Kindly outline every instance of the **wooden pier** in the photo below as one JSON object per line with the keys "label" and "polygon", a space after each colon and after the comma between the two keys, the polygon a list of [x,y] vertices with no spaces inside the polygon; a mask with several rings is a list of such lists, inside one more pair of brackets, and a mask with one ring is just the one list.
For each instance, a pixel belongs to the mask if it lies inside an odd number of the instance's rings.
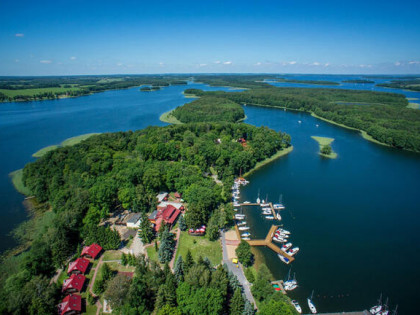
{"label": "wooden pier", "polygon": [[[273,216],[277,221],[277,216],[274,208],[272,202],[270,202],[268,203],[270,208],[271,208],[271,211]],[[261,204],[255,203],[243,203],[239,204],[239,206],[261,206]]]}
{"label": "wooden pier", "polygon": [[272,242],[272,238],[273,238],[275,232],[279,226],[274,225],[273,224],[264,240],[252,240],[246,241],[252,246],[264,246],[268,247],[278,254],[279,254],[283,256],[288,259],[289,259],[290,263],[294,261],[294,257],[289,255],[283,251],[276,245]]}
{"label": "wooden pier", "polygon": [[274,285],[278,285],[280,289],[280,292],[284,294],[288,294],[287,293],[284,288],[283,281],[284,280],[275,280],[277,281],[272,281],[271,284]]}

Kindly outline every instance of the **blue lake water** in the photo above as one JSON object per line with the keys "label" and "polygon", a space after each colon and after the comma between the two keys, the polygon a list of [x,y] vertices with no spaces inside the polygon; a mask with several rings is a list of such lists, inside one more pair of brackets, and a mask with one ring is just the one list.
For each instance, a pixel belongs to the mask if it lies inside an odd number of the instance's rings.
{"label": "blue lake water", "polygon": [[[267,195],[270,201],[277,201],[281,193],[287,208],[282,213],[284,227],[292,232],[291,241],[301,249],[292,265],[292,272],[296,272],[299,287],[290,295],[299,301],[307,312],[306,297],[315,289],[314,301],[321,312],[365,309],[373,304],[381,292],[390,298],[391,305],[399,304],[400,314],[415,314],[417,309],[416,292],[420,278],[419,223],[420,197],[420,155],[389,148],[366,141],[356,132],[331,125],[303,113],[246,106],[247,123],[285,131],[291,135],[294,148],[292,153],[267,165],[250,176],[250,184],[242,188],[241,199],[255,201],[259,189],[263,198]],[[86,133],[141,129],[150,125],[166,125],[159,121],[159,115],[190,100],[181,95],[186,86],[175,86],[151,93],[142,93],[136,88],[101,93],[83,97],[52,101],[0,104],[0,150],[1,154],[0,187],[0,252],[15,245],[8,233],[27,217],[22,205],[23,197],[12,188],[8,174],[35,159],[30,155],[43,147],[59,143],[67,138]],[[256,208],[244,209],[254,238],[263,238],[273,222],[264,220]],[[312,135],[336,138],[331,147],[339,154],[336,160],[323,159],[318,154],[318,144],[312,139]],[[284,265],[270,249],[261,249],[264,259],[276,278],[284,278],[289,267]],[[298,79],[344,80],[349,77],[302,76]],[[188,88],[199,88],[207,90],[229,90],[226,88],[213,88],[198,84],[190,84]],[[280,86],[295,86],[287,83]],[[296,84],[300,87],[309,85]],[[394,92],[402,91],[385,89]]]}

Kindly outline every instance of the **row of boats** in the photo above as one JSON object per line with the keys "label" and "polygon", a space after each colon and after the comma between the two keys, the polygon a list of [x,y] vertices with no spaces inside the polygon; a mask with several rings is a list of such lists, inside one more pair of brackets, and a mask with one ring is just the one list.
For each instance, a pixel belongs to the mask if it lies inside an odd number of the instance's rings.
{"label": "row of boats", "polygon": [[[312,300],[313,292],[312,292],[311,296],[307,298],[307,300],[308,306],[312,314],[316,314],[317,312],[317,310]],[[301,314],[302,313],[302,309],[298,302],[295,300],[290,301],[295,308],[297,312]]]}
{"label": "row of boats", "polygon": [[[293,247],[292,249],[293,244],[287,240],[290,236],[292,234],[288,231],[282,228],[278,228],[274,234],[272,240],[279,243],[283,243],[283,244],[280,249],[289,256],[293,256],[300,250],[299,247]],[[279,253],[278,256],[280,260],[287,264],[291,263],[290,262],[289,258],[286,257]]]}
{"label": "row of boats", "polygon": [[370,308],[369,313],[375,315],[391,315],[389,314],[396,315],[397,313],[398,304],[395,308],[391,313],[388,306],[388,297],[384,305],[382,302],[382,294],[381,294],[379,299],[377,305],[374,306]]}

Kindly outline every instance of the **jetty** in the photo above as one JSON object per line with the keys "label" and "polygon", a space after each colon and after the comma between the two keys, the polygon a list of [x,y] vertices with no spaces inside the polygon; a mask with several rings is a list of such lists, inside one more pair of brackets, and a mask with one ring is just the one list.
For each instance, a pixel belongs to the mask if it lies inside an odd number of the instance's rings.
{"label": "jetty", "polygon": [[[239,206],[259,206],[262,204],[256,203],[243,203],[239,204]],[[276,213],[274,208],[272,202],[270,202],[268,203],[270,208],[271,208],[272,215],[276,218]]]}
{"label": "jetty", "polygon": [[[272,225],[265,239],[261,240],[249,240],[247,241],[249,245],[254,246],[264,246],[268,247],[278,254],[282,255],[283,256],[288,259],[289,259],[290,262],[293,262],[295,258],[294,257],[289,255],[285,252],[283,251],[276,245],[272,242],[272,239],[276,230],[277,230],[279,226],[277,225]],[[236,226],[237,233],[239,234],[239,231]]]}

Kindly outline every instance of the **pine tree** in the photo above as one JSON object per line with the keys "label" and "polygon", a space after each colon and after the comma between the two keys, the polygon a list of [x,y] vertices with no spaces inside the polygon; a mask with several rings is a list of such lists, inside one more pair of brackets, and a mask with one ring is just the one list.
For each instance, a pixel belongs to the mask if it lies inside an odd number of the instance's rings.
{"label": "pine tree", "polygon": [[166,295],[165,290],[166,292],[166,287],[165,285],[161,285],[159,288],[159,289],[156,296],[155,306],[155,310],[158,310],[162,308],[166,303]]}
{"label": "pine tree", "polygon": [[178,283],[179,283],[182,281],[184,281],[184,262],[182,256],[180,255],[177,260],[175,265],[174,272],[175,277]]}
{"label": "pine tree", "polygon": [[181,231],[186,231],[187,227],[184,216],[182,215],[181,214],[179,221],[179,227]]}
{"label": "pine tree", "polygon": [[154,234],[151,223],[148,219],[146,215],[146,214],[143,213],[141,218],[141,222],[139,231],[139,235],[142,241],[142,242],[147,244],[151,242],[153,240]]}
{"label": "pine tree", "polygon": [[247,298],[245,301],[244,310],[242,314],[243,315],[254,315],[255,313],[254,307],[253,306],[249,301]]}
{"label": "pine tree", "polygon": [[228,273],[229,285],[232,291],[233,292],[234,292],[239,288],[241,288],[241,285],[239,281],[235,275],[230,271]]}
{"label": "pine tree", "polygon": [[165,285],[166,289],[165,294],[166,304],[170,305],[171,306],[176,306],[177,295],[176,292],[177,286],[177,282],[175,277],[169,270],[169,273],[166,278]]}
{"label": "pine tree", "polygon": [[174,238],[174,234],[170,233],[169,231],[165,230],[162,234],[162,238],[160,246],[158,252],[158,257],[160,262],[163,263],[168,262],[172,259],[174,248],[175,243]]}
{"label": "pine tree", "polygon": [[237,288],[239,289],[236,289],[230,303],[230,314],[233,315],[242,315],[244,308],[245,303],[242,294],[241,289]]}
{"label": "pine tree", "polygon": [[212,265],[211,262],[208,257],[205,257],[203,262],[205,266],[207,266],[208,269],[210,269]]}
{"label": "pine tree", "polygon": [[121,256],[121,264],[124,266],[126,266],[128,262],[127,259],[127,255],[124,253],[122,253]]}
{"label": "pine tree", "polygon": [[190,250],[188,249],[186,256],[185,262],[184,265],[184,270],[185,274],[187,273],[190,268],[194,265],[194,261]]}

